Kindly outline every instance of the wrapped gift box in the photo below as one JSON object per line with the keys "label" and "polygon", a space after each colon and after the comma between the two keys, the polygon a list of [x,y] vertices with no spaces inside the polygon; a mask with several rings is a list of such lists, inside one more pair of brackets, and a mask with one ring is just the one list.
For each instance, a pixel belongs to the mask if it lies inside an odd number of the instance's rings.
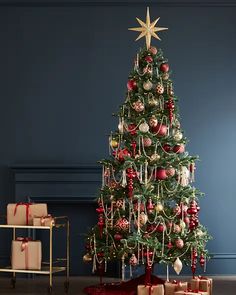
{"label": "wrapped gift box", "polygon": [[208,295],[208,293],[203,291],[194,291],[188,290],[190,291],[177,291],[173,294],[176,295],[198,295],[196,294],[201,295]]}
{"label": "wrapped gift box", "polygon": [[195,290],[199,290],[203,291],[208,292],[209,295],[212,295],[213,281],[211,278],[203,277],[199,276],[201,277],[195,277],[195,278],[191,280],[191,289],[195,291]]}
{"label": "wrapped gift box", "polygon": [[188,283],[186,282],[174,281],[172,282],[166,282],[165,285],[165,295],[174,295],[174,292],[177,291],[186,291],[188,288]]}
{"label": "wrapped gift box", "polygon": [[12,258],[11,256],[12,269],[19,270],[39,270],[41,269],[42,257],[42,246],[41,241],[32,241],[27,238],[17,238],[16,240],[12,241]]}
{"label": "wrapped gift box", "polygon": [[161,284],[157,285],[138,285],[137,290],[137,295],[164,295],[164,286]]}
{"label": "wrapped gift box", "polygon": [[48,215],[47,208],[47,204],[40,204],[22,203],[19,203],[15,204],[8,204],[7,209],[7,224],[12,225],[33,225],[33,220],[34,216],[43,217],[41,216],[46,216]]}
{"label": "wrapped gift box", "polygon": [[50,215],[46,216],[40,217],[34,217],[33,220],[33,225],[36,226],[51,226],[51,224],[54,225],[55,223],[55,222],[54,218]]}

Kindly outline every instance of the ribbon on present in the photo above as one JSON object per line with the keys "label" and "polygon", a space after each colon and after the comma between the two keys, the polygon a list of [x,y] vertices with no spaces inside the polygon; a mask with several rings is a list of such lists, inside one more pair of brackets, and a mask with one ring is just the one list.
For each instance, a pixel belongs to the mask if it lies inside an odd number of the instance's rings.
{"label": "ribbon on present", "polygon": [[25,254],[25,269],[28,269],[29,267],[29,259],[28,244],[29,241],[32,241],[32,238],[28,237],[20,237],[16,238],[16,241],[18,241],[22,242],[21,247],[21,252],[24,252]]}
{"label": "ribbon on present", "polygon": [[26,210],[26,222],[27,226],[29,224],[30,208],[30,206],[34,203],[28,203],[20,202],[16,204],[15,207],[14,212],[14,216],[16,215],[18,206],[25,206]]}
{"label": "ribbon on present", "polygon": [[50,219],[52,224],[54,222],[53,219],[52,215],[50,213],[49,215],[41,217],[38,218],[40,218],[40,222],[42,226],[44,226],[47,219]]}
{"label": "ribbon on present", "polygon": [[151,294],[153,291],[153,285],[150,283],[146,284],[145,283],[145,288],[148,287],[149,289],[149,295],[151,295]]}

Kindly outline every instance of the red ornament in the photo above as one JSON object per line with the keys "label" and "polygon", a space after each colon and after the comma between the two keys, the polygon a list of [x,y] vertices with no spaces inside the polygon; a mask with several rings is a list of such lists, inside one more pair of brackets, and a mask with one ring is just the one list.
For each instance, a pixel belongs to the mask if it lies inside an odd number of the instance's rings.
{"label": "red ornament", "polygon": [[163,63],[162,65],[161,63],[160,70],[163,72],[168,72],[169,70],[169,65],[167,63]]}
{"label": "red ornament", "polygon": [[134,124],[129,124],[127,130],[131,135],[136,135],[137,131],[136,133],[137,126]]}
{"label": "red ornament", "polygon": [[157,180],[164,180],[168,177],[166,173],[166,170],[163,168],[159,168],[156,170],[155,177]]}
{"label": "red ornament", "polygon": [[146,56],[145,59],[146,62],[151,63],[153,62],[153,58],[150,56]]}
{"label": "red ornament", "polygon": [[[140,212],[144,212],[145,211],[145,207],[143,203],[140,203]],[[133,206],[134,211],[136,211],[137,213],[138,209],[138,202],[135,202]]]}
{"label": "red ornament", "polygon": [[134,168],[128,168],[127,170],[128,186],[128,195],[131,199],[133,195],[133,179],[135,178],[137,174],[136,173],[133,169]]}
{"label": "red ornament", "polygon": [[129,81],[128,79],[127,86],[128,91],[132,91],[136,89],[137,88],[137,84],[135,80],[131,79]]}
{"label": "red ornament", "polygon": [[152,46],[149,48],[149,52],[153,54],[154,55],[156,55],[158,51],[156,47]]}
{"label": "red ornament", "polygon": [[152,127],[151,129],[153,133],[154,133],[159,136],[166,136],[167,134],[168,129],[166,125],[161,124],[157,123],[157,125]]}
{"label": "red ornament", "polygon": [[166,109],[168,109],[169,115],[170,126],[172,126],[173,120],[173,112],[175,107],[174,102],[172,97],[171,96],[165,106]]}
{"label": "red ornament", "polygon": [[103,216],[101,213],[99,216],[98,224],[100,236],[102,239],[103,229],[104,225],[105,225]]}
{"label": "red ornament", "polygon": [[199,262],[202,268],[203,266],[204,268],[205,262],[205,258],[203,254],[201,254]]}
{"label": "red ornament", "polygon": [[175,145],[173,148],[173,150],[174,152],[180,154],[178,153],[183,153],[185,150],[185,146],[182,144],[178,145]]}
{"label": "red ornament", "polygon": [[185,224],[188,226],[190,222],[189,217],[186,216],[184,219]]}
{"label": "red ornament", "polygon": [[172,249],[173,247],[173,246],[170,240],[167,245],[168,250],[169,249]]}
{"label": "red ornament", "polygon": [[196,168],[195,165],[195,163],[191,163],[189,167],[190,172],[193,173]]}
{"label": "red ornament", "polygon": [[150,147],[152,145],[152,141],[151,138],[147,137],[146,136],[143,140],[144,146],[146,147]]}
{"label": "red ornament", "polygon": [[117,241],[120,241],[123,237],[121,234],[117,233],[114,235],[114,239]]}
{"label": "red ornament", "polygon": [[165,231],[166,228],[165,227],[163,224],[159,224],[156,229],[156,231],[161,233]]}
{"label": "red ornament", "polygon": [[169,144],[165,144],[161,147],[165,150],[163,151],[170,152],[172,148],[171,147]]}
{"label": "red ornament", "polygon": [[129,223],[127,219],[124,217],[121,218],[116,221],[118,222],[116,222],[114,227],[116,231],[121,232],[119,231],[124,231],[124,232],[128,231],[129,227]]}
{"label": "red ornament", "polygon": [[130,157],[131,156],[129,151],[126,149],[122,149],[124,150],[119,150],[118,153],[118,159],[121,163],[122,162],[125,160],[125,157]]}
{"label": "red ornament", "polygon": [[153,212],[155,207],[154,206],[151,199],[149,199],[147,205],[147,212],[150,214]]}

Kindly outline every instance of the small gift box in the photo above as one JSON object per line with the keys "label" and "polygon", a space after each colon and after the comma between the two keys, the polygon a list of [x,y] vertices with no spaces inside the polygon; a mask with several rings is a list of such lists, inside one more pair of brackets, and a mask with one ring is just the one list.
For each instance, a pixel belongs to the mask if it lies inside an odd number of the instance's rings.
{"label": "small gift box", "polygon": [[199,276],[200,277],[196,277],[191,280],[191,289],[194,290],[199,290],[208,292],[209,295],[212,295],[213,282],[214,281],[210,278]]}
{"label": "small gift box", "polygon": [[164,295],[164,286],[161,284],[157,285],[153,285],[149,284],[151,285],[138,285],[137,290],[137,295]]}
{"label": "small gift box", "polygon": [[7,209],[7,224],[12,225],[33,225],[33,220],[34,216],[40,216],[40,217],[49,215],[48,214],[47,209],[47,204],[42,204],[22,203],[19,203],[15,204],[8,204]]}
{"label": "small gift box", "polygon": [[165,295],[174,295],[174,292],[177,291],[186,291],[188,288],[188,284],[187,282],[175,281],[175,280],[171,282],[165,282]]}
{"label": "small gift box", "polygon": [[46,215],[48,216],[38,217],[34,217],[33,220],[33,225],[36,226],[50,226],[55,224],[55,220],[54,219],[51,215]]}
{"label": "small gift box", "polygon": [[11,259],[12,269],[19,270],[40,270],[41,268],[42,256],[42,248],[41,241],[33,241],[29,238],[17,238],[16,240],[12,241],[12,255]]}
{"label": "small gift box", "polygon": [[177,291],[173,294],[176,295],[197,295],[195,294],[202,295],[208,295],[208,293],[203,291],[196,291],[188,290],[186,291]]}

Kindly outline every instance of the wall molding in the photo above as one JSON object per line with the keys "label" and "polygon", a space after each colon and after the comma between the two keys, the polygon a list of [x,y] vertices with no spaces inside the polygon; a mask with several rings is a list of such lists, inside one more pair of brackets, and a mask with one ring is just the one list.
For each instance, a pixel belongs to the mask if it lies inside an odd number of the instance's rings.
{"label": "wall molding", "polygon": [[236,7],[236,2],[230,1],[206,1],[202,0],[198,1],[159,1],[161,2],[153,1],[95,1],[81,1],[77,0],[67,1],[66,0],[44,1],[35,0],[35,1],[30,0],[22,1],[0,0],[0,7],[63,7],[70,7],[93,6],[97,7],[108,6],[144,6],[173,7]]}
{"label": "wall molding", "polygon": [[222,259],[236,259],[236,253],[210,253],[210,255],[212,255],[211,259],[217,259],[215,260]]}

